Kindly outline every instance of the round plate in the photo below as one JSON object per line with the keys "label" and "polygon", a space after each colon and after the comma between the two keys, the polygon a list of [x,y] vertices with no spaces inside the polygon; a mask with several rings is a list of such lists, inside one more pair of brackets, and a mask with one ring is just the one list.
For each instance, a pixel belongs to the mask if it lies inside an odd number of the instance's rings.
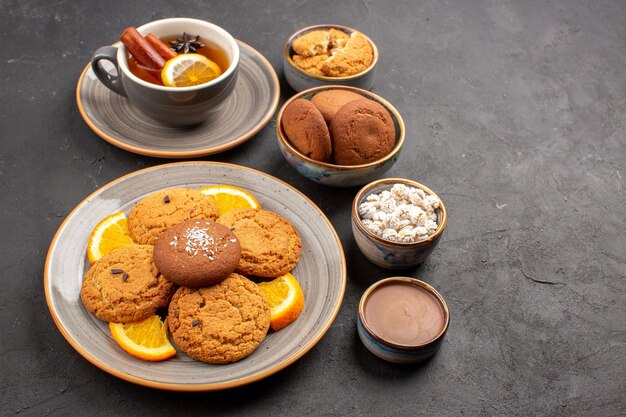
{"label": "round plate", "polygon": [[[318,342],[329,328],[338,313],[343,298],[346,282],[346,269],[344,253],[339,239],[331,223],[316,205],[304,195],[289,185],[273,177],[255,170],[235,165],[209,162],[187,162],[162,165],[128,174],[99,189],[78,205],[68,216],[58,230],[49,248],[44,271],[44,285],[47,304],[57,326],[69,343],[84,357],[98,367],[122,379],[150,387],[182,391],[218,390],[243,385],[266,377],[284,368],[302,356]],[[149,194],[165,188],[180,187],[198,188],[211,184],[231,184],[248,190],[256,196],[262,208],[278,213],[293,224],[301,236],[303,249],[301,259],[293,271],[303,290],[305,297],[305,308],[295,322],[278,332],[270,332],[256,351],[241,361],[226,365],[212,365],[196,361],[179,351],[174,358],[158,363],[151,363],[134,358],[123,351],[111,337],[107,323],[101,321],[85,309],[80,300],[80,291],[83,277],[90,265],[85,253],[92,228],[105,216],[118,211],[128,212],[139,200]]]}
{"label": "round plate", "polygon": [[238,41],[241,53],[238,78],[235,88],[221,108],[202,124],[188,128],[179,128],[162,125],[146,116],[129,103],[127,99],[112,92],[98,80],[88,64],[79,78],[76,93],[76,97],[80,113],[91,129],[103,139],[116,146],[134,153],[165,158],[189,158],[213,154],[230,149],[248,140],[266,125],[276,110],[280,94],[279,82],[276,74],[270,63],[257,51],[245,43]]}

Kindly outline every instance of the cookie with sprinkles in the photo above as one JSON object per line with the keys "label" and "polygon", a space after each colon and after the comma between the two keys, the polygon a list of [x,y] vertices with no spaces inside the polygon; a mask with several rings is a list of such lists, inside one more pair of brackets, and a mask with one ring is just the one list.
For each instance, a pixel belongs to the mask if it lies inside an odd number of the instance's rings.
{"label": "cookie with sprinkles", "polygon": [[155,242],[154,253],[154,261],[157,268],[167,279],[186,287],[205,287],[219,283],[227,277],[235,270],[239,263],[241,255],[241,247],[238,239],[229,228],[208,219],[184,221],[165,230]]}

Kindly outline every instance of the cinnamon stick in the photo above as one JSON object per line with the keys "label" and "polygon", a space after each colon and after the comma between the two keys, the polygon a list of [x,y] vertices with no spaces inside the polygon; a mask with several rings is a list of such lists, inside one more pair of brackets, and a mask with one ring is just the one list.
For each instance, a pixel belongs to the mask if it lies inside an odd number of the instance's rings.
{"label": "cinnamon stick", "polygon": [[166,61],[173,58],[177,56],[177,53],[172,50],[168,45],[153,34],[149,33],[145,38],[148,42],[159,54]]}
{"label": "cinnamon stick", "polygon": [[149,70],[145,69],[136,62],[129,61],[129,67],[133,73],[143,80],[151,82],[158,85],[163,85],[159,70]]}
{"label": "cinnamon stick", "polygon": [[165,60],[149,42],[133,27],[129,27],[121,35],[120,39],[126,48],[139,64],[151,70],[161,70],[165,64]]}

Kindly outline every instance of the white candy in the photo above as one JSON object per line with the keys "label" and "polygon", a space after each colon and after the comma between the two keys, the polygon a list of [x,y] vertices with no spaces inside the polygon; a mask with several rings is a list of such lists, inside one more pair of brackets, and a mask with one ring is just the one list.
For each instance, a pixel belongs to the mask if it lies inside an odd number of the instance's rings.
{"label": "white candy", "polygon": [[412,243],[425,239],[434,234],[438,226],[436,211],[439,207],[440,203],[438,198],[432,195],[427,195],[423,190],[401,184],[394,184],[390,190],[385,190],[378,194],[369,194],[359,208],[359,214],[365,227],[378,236],[395,242]]}

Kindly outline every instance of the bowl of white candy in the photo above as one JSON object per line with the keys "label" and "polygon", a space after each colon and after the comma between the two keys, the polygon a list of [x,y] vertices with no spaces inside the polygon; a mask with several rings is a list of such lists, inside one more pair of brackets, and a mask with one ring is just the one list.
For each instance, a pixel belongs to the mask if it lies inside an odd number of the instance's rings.
{"label": "bowl of white candy", "polygon": [[352,207],[352,229],[357,245],[367,259],[380,267],[391,269],[402,269],[415,266],[423,262],[435,248],[443,234],[446,223],[446,209],[440,198],[429,188],[412,180],[396,178],[386,178],[366,184],[355,196]]}

